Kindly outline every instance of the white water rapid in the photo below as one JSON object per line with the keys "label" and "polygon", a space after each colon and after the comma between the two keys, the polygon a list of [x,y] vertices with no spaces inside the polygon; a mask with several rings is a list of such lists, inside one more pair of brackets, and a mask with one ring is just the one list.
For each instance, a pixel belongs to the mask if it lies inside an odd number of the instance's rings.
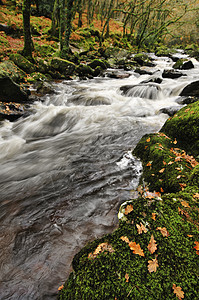
{"label": "white water rapid", "polygon": [[188,83],[199,79],[199,63],[193,59],[195,68],[187,71],[182,71],[185,76],[175,79],[163,79],[162,83],[146,86],[139,86],[130,90],[126,96],[119,87],[127,85],[135,85],[147,80],[154,76],[161,76],[164,69],[169,69],[174,64],[170,58],[158,58],[153,55],[156,65],[154,75],[139,75],[131,70],[129,79],[97,78],[85,81],[65,81],[61,83],[53,84],[57,94],[44,97],[43,101],[32,105],[32,114],[15,122],[3,121],[0,125],[0,247],[0,300],[45,300],[56,299],[57,289],[67,278],[71,269],[71,262],[73,257],[88,241],[112,231],[117,226],[117,211],[122,202],[131,198],[131,190],[136,189],[141,171],[141,163],[132,156],[130,150],[134,148],[144,134],[158,131],[169,116],[158,111],[162,108],[179,105],[176,101],[180,92]]}

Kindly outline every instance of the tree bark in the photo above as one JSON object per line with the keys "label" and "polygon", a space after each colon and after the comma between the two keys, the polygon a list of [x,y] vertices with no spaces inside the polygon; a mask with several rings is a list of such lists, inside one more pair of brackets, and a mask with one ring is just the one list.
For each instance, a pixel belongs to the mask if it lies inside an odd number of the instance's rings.
{"label": "tree bark", "polygon": [[28,58],[28,59],[33,60],[32,56],[33,44],[31,36],[30,25],[30,14],[31,0],[24,0],[23,3],[23,24],[24,38],[24,42],[23,55]]}
{"label": "tree bark", "polygon": [[70,51],[69,45],[69,41],[72,30],[72,22],[74,14],[73,13],[73,6],[74,0],[67,0],[67,13],[66,24],[65,33],[65,37],[62,50],[61,51],[61,57],[66,58]]}

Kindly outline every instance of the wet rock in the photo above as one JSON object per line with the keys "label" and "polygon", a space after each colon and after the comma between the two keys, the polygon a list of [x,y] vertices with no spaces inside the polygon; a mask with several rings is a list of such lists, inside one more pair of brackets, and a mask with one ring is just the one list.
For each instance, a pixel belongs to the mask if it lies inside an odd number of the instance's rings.
{"label": "wet rock", "polygon": [[23,103],[28,101],[28,93],[26,92],[17,84],[10,78],[9,77],[0,75],[0,101],[5,102],[16,102]]}
{"label": "wet rock", "polygon": [[179,97],[176,102],[179,104],[185,105],[183,104],[189,104],[199,101],[199,97],[189,96],[187,97]]}
{"label": "wet rock", "polygon": [[89,65],[83,64],[81,64],[77,67],[76,72],[78,75],[78,76],[82,78],[83,77],[94,76],[94,71]]}
{"label": "wet rock", "polygon": [[194,66],[192,62],[192,61],[185,59],[179,59],[173,66],[174,69],[177,69],[186,70],[194,68]]}
{"label": "wet rock", "polygon": [[56,57],[52,59],[50,65],[52,69],[64,74],[64,75],[69,76],[73,75],[76,67],[74,63],[64,59],[57,57]]}
{"label": "wet rock", "polygon": [[152,75],[153,73],[149,67],[148,68],[146,67],[142,67],[140,68],[136,68],[135,72],[141,75]]}
{"label": "wet rock", "polygon": [[147,55],[142,53],[139,53],[134,56],[134,61],[136,61],[140,66],[144,66],[153,67],[156,65],[153,63],[152,64],[152,59]]}
{"label": "wet rock", "polygon": [[27,73],[32,73],[36,71],[36,67],[27,59],[23,56],[17,53],[13,54],[10,55],[10,60],[11,60],[21,69]]}
{"label": "wet rock", "polygon": [[6,119],[10,121],[14,121],[21,117],[26,113],[26,109],[27,107],[23,104],[11,102],[7,103],[3,102],[0,102],[0,121]]}
{"label": "wet rock", "polygon": [[164,70],[162,74],[162,77],[165,78],[175,79],[180,77],[183,76],[184,76],[184,74],[176,70],[171,69],[169,70]]}
{"label": "wet rock", "polygon": [[199,81],[195,81],[189,84],[184,88],[180,94],[180,96],[190,96],[199,97]]}
{"label": "wet rock", "polygon": [[151,76],[150,78],[145,80],[140,83],[142,84],[151,83],[155,83],[160,84],[161,83],[163,79],[161,77]]}
{"label": "wet rock", "polygon": [[118,79],[122,79],[130,77],[132,75],[129,73],[115,70],[114,71],[110,71],[105,73],[105,77],[106,76],[110,78]]}
{"label": "wet rock", "polygon": [[49,82],[43,81],[41,83],[40,81],[37,85],[37,93],[39,93],[41,95],[51,94],[55,92],[54,88],[52,86]]}
{"label": "wet rock", "polygon": [[160,109],[159,113],[160,111],[160,113],[169,114],[167,115],[172,116],[182,108],[184,106],[170,106],[172,107],[167,107]]}

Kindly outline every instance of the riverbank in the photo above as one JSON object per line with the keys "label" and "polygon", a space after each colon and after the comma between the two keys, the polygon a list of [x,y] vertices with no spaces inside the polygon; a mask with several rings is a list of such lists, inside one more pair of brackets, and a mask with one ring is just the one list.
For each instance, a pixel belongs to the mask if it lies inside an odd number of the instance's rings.
{"label": "riverbank", "polygon": [[[118,229],[111,234],[92,242],[82,249],[73,259],[73,271],[65,284],[61,286],[58,299],[146,299],[164,299],[166,294],[166,299],[198,299],[199,287],[199,270],[198,266],[199,258],[199,164],[197,160],[199,153],[198,148],[199,116],[198,111],[199,101],[185,107],[167,121],[160,132],[156,134],[144,135],[132,153],[140,158],[143,164],[143,179],[145,183],[140,185],[136,191],[137,197],[122,204],[118,215],[120,221]],[[184,143],[185,136],[190,139],[192,145]],[[191,131],[193,138],[189,137]],[[178,129],[174,131],[176,124]]]}

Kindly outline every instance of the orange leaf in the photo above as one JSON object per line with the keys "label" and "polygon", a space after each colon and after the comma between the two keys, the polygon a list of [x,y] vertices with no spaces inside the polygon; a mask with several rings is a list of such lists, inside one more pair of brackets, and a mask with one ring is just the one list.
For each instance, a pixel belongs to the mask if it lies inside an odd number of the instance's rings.
{"label": "orange leaf", "polygon": [[169,233],[165,227],[161,228],[162,227],[157,227],[156,230],[159,230],[164,237],[168,237],[169,235]]}
{"label": "orange leaf", "polygon": [[174,291],[174,292],[179,300],[183,298],[184,298],[184,291],[183,293],[182,288],[178,286],[178,288],[174,283],[172,287]]}
{"label": "orange leaf", "polygon": [[58,289],[59,291],[63,289],[64,287],[64,285],[61,285]]}
{"label": "orange leaf", "polygon": [[194,198],[199,199],[199,193],[195,193],[193,196]]}
{"label": "orange leaf", "polygon": [[124,214],[127,215],[131,212],[133,211],[133,205],[131,204],[126,206]]}
{"label": "orange leaf", "polygon": [[156,220],[156,213],[152,213],[152,219],[155,220]]}
{"label": "orange leaf", "polygon": [[158,262],[156,257],[155,259],[149,260],[148,263],[148,269],[150,273],[152,272],[156,272],[158,265],[159,267]]}
{"label": "orange leaf", "polygon": [[150,136],[146,141],[146,142],[150,142]]}
{"label": "orange leaf", "polygon": [[173,144],[177,144],[177,142],[176,137],[173,143]]}
{"label": "orange leaf", "polygon": [[197,245],[194,247],[196,250],[197,255],[199,255],[199,242],[195,241],[194,243]]}
{"label": "orange leaf", "polygon": [[138,234],[141,234],[142,232],[146,233],[147,231],[146,227],[140,222],[140,225],[136,224],[136,226],[138,230]]}
{"label": "orange leaf", "polygon": [[128,238],[129,237],[123,236],[119,238],[123,241],[124,241],[129,244],[130,242]]}
{"label": "orange leaf", "polygon": [[127,272],[125,275],[126,282],[128,283],[129,281],[129,276]]}
{"label": "orange leaf", "polygon": [[161,193],[165,192],[164,191],[162,187],[160,189]]}
{"label": "orange leaf", "polygon": [[182,202],[181,200],[181,204],[185,207],[191,208],[190,207],[190,206],[187,202],[183,200]]}
{"label": "orange leaf", "polygon": [[164,160],[163,163],[165,166],[167,164]]}
{"label": "orange leaf", "polygon": [[174,163],[174,162],[171,161],[167,164],[170,165]]}
{"label": "orange leaf", "polygon": [[160,170],[159,173],[163,173],[165,170],[165,168],[164,168]]}
{"label": "orange leaf", "polygon": [[146,165],[147,166],[151,166],[152,165],[149,161]]}
{"label": "orange leaf", "polygon": [[130,249],[134,251],[132,252],[135,254],[137,254],[141,256],[145,256],[144,253],[139,244],[136,244],[136,242],[130,242],[129,245]]}
{"label": "orange leaf", "polygon": [[150,253],[153,254],[157,249],[157,245],[153,235],[151,235],[151,238],[149,243],[147,247]]}

